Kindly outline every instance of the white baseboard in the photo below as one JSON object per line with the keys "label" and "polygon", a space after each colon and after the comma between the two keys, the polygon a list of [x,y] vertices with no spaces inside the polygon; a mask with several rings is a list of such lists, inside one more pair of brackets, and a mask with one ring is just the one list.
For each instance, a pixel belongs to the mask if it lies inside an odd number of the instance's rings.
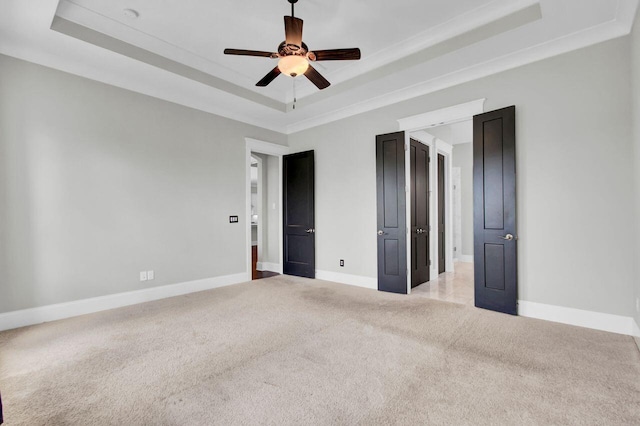
{"label": "white baseboard", "polygon": [[637,331],[637,324],[633,318],[618,315],[595,312],[577,309],[520,300],[518,303],[518,314],[521,316],[546,320],[566,324],[627,335],[636,335]]}
{"label": "white baseboard", "polygon": [[0,331],[6,330],[92,313],[181,295],[247,282],[247,272],[238,274],[216,277],[169,285],[97,297],[57,304],[10,312],[0,314]]}
{"label": "white baseboard", "polygon": [[334,272],[328,271],[316,270],[316,279],[328,281],[355,286],[377,290],[378,287],[377,278],[373,278],[354,275]]}
{"label": "white baseboard", "polygon": [[474,256],[472,255],[459,255],[453,260],[456,261],[468,263],[473,263],[474,261]]}
{"label": "white baseboard", "polygon": [[282,274],[282,265],[277,263],[265,262],[257,262],[256,265],[256,269],[260,271],[268,271],[277,273]]}

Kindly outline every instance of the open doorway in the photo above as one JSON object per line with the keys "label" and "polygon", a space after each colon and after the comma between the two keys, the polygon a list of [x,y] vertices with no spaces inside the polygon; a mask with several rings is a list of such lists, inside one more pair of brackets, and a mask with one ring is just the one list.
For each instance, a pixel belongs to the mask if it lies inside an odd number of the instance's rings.
{"label": "open doorway", "polygon": [[270,155],[251,152],[251,160],[250,175],[251,209],[250,219],[251,223],[251,280],[266,278],[278,275],[278,271],[274,271],[271,265],[279,261],[278,224],[279,218],[279,161],[277,157]]}
{"label": "open doorway", "polygon": [[[515,105],[484,113],[484,98],[474,101],[397,120],[401,131],[376,136],[376,173],[378,240],[378,290],[406,294],[414,292],[430,297],[466,304],[508,314],[517,315],[517,259],[515,159]],[[443,220],[444,234],[430,230],[431,265],[441,267],[438,256],[438,247],[446,271],[438,276],[437,282],[430,281],[412,292],[411,232],[414,227],[409,227],[413,207],[411,198],[406,195],[412,189],[410,168],[405,165],[411,163],[411,140],[420,138],[429,148],[429,156],[440,155],[442,159],[434,170],[441,170],[440,194],[445,197],[438,197],[438,188],[430,183],[429,210],[437,209],[439,198]],[[454,244],[453,164],[463,161],[463,148],[457,149],[459,155],[454,155],[454,146],[465,144],[472,152],[472,197],[473,233],[467,240],[473,239],[473,264],[455,266],[465,259],[454,253],[459,251]],[[462,167],[457,165],[460,169],[460,219],[456,224],[456,234],[460,234],[460,251],[464,248],[462,219],[465,215],[463,204],[464,185]],[[463,140],[457,141],[455,135],[461,135]]]}
{"label": "open doorway", "polygon": [[282,249],[283,245],[282,236],[282,157],[290,152],[288,147],[250,138],[245,138],[246,150],[246,249],[247,280],[257,279],[282,273]]}
{"label": "open doorway", "polygon": [[[428,148],[429,160],[434,162],[435,167],[429,166],[428,205],[430,226],[427,230],[429,234],[428,244],[429,262],[429,284],[438,277],[439,270],[444,266],[443,276],[455,272],[454,252],[452,171],[453,167],[453,144],[432,134],[440,130],[452,132],[454,128],[442,127],[468,121],[467,143],[474,139],[475,120],[484,110],[485,98],[465,103],[399,119],[398,123],[400,131],[376,136],[376,166],[377,218],[378,290],[406,294],[418,291],[425,295],[425,283],[412,283],[412,250],[413,232],[424,232],[425,228],[416,222],[413,227],[412,216],[414,204],[408,192],[413,191],[411,172],[411,143],[413,138]],[[438,211],[438,171],[437,160],[439,154],[444,158],[440,161],[441,179],[441,192],[445,199],[441,200],[443,233],[436,232],[435,221]],[[468,280],[472,296],[475,276]],[[441,248],[442,266],[438,255],[438,249]],[[437,240],[440,233],[441,245]]]}
{"label": "open doorway", "polygon": [[418,141],[428,147],[430,155],[429,170],[429,209],[431,217],[429,237],[430,257],[430,280],[414,288],[411,293],[435,299],[470,305],[474,305],[473,270],[473,151],[472,147],[473,131],[473,123],[470,118],[453,123],[433,126],[410,133],[410,139]]}

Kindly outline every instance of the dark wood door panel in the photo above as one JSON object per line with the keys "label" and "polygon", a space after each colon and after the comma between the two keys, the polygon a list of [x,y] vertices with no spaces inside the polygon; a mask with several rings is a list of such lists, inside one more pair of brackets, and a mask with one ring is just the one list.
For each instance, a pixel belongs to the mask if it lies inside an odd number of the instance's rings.
{"label": "dark wood door panel", "polygon": [[413,139],[410,142],[410,155],[411,219],[410,233],[411,237],[411,286],[414,287],[430,280],[430,264],[429,241],[430,231],[429,208],[429,147]]}
{"label": "dark wood door panel", "polygon": [[445,194],[445,158],[442,154],[438,154],[438,168],[437,172],[438,176],[438,272],[441,273],[445,272],[446,268],[446,246],[445,237],[446,239],[445,216],[446,209],[445,202],[446,199]]}
{"label": "dark wood door panel", "polygon": [[516,180],[515,157],[515,106],[483,114],[474,117],[473,157],[474,193],[474,272],[475,306],[515,315],[517,311]]}
{"label": "dark wood door panel", "polygon": [[386,135],[376,136],[377,204],[378,242],[377,250],[378,254],[378,290],[406,294],[407,290],[407,238],[405,178],[404,131]]}
{"label": "dark wood door panel", "polygon": [[283,157],[283,237],[284,259],[283,270],[284,274],[315,278],[315,236],[314,213],[314,151],[305,152],[288,155]]}
{"label": "dark wood door panel", "polygon": [[503,167],[504,157],[503,122],[502,118],[497,118],[483,123],[483,136],[484,146],[482,160],[483,158],[484,178],[483,188],[484,198],[484,223],[485,229],[491,229],[504,230],[504,184]]}

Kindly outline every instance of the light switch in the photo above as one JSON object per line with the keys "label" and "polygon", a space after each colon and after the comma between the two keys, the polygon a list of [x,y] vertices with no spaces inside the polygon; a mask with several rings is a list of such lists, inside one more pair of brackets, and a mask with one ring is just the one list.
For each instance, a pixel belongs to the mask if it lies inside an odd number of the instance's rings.
{"label": "light switch", "polygon": [[154,280],[154,271],[152,270],[148,271],[147,272],[147,280]]}
{"label": "light switch", "polygon": [[147,271],[141,271],[140,274],[140,281],[147,281],[148,277],[147,279]]}

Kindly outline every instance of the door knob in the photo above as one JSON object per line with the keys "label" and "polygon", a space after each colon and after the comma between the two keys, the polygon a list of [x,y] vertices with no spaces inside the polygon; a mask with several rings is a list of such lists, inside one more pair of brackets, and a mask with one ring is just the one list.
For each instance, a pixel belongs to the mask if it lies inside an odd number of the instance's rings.
{"label": "door knob", "polygon": [[514,239],[514,236],[511,234],[507,234],[504,236],[500,236],[499,238],[510,241]]}
{"label": "door knob", "polygon": [[380,230],[376,233],[380,236],[384,235],[384,232],[381,230]]}
{"label": "door knob", "polygon": [[308,229],[304,232],[309,233],[315,233],[315,229],[311,228],[309,229]]}

